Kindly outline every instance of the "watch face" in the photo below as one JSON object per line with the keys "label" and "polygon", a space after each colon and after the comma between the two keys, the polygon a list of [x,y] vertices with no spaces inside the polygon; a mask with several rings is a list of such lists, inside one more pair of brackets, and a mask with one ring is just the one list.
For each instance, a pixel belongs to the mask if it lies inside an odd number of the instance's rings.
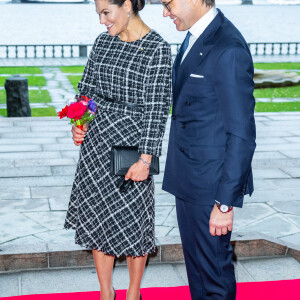
{"label": "watch face", "polygon": [[225,213],[225,211],[226,213],[229,209],[227,205],[221,205],[220,208],[221,211]]}

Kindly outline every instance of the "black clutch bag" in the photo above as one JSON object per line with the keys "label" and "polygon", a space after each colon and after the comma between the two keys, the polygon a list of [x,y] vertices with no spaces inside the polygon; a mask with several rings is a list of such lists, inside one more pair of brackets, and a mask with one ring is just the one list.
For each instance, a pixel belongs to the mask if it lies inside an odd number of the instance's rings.
{"label": "black clutch bag", "polygon": [[[139,160],[140,154],[139,152],[138,154],[138,147],[136,146],[113,146],[112,149],[111,153],[111,157],[110,174],[113,175],[119,175],[119,176],[123,175],[123,177],[127,173],[129,168],[135,163]],[[152,155],[152,159],[151,164],[149,170],[149,175],[158,175],[159,173],[159,158]]]}

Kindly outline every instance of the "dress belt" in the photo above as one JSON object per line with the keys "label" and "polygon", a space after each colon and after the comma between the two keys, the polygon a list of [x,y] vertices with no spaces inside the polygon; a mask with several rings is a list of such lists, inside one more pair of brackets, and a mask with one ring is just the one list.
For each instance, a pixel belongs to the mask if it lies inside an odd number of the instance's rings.
{"label": "dress belt", "polygon": [[99,109],[107,110],[131,115],[136,116],[142,117],[144,109],[144,106],[138,104],[126,102],[118,101],[105,97],[101,97],[97,96],[99,97],[95,97],[95,101],[98,106]]}
{"label": "dress belt", "polygon": [[124,105],[135,110],[139,112],[140,112],[144,111],[142,110],[142,106],[137,104],[128,102],[116,101],[112,99],[108,98],[104,98],[104,101],[109,101],[107,102],[115,103],[120,105]]}

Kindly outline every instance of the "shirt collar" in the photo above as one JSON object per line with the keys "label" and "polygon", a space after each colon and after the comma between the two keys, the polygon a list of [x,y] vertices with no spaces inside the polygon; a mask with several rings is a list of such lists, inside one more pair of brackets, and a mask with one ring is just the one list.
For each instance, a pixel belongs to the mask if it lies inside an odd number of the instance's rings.
{"label": "shirt collar", "polygon": [[193,25],[189,30],[192,35],[198,39],[199,37],[213,20],[218,13],[218,12],[214,5],[210,10]]}

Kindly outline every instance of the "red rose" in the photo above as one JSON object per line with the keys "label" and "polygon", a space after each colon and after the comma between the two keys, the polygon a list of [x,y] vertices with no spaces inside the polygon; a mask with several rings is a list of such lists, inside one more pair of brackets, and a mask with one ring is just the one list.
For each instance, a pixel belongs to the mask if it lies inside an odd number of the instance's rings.
{"label": "red rose", "polygon": [[67,113],[67,117],[75,120],[81,119],[84,114],[86,110],[86,106],[80,102],[75,102],[77,103],[72,103],[69,107]]}
{"label": "red rose", "polygon": [[68,105],[66,105],[65,108],[64,108],[59,112],[57,114],[60,118],[61,119],[67,116],[68,109]]}

